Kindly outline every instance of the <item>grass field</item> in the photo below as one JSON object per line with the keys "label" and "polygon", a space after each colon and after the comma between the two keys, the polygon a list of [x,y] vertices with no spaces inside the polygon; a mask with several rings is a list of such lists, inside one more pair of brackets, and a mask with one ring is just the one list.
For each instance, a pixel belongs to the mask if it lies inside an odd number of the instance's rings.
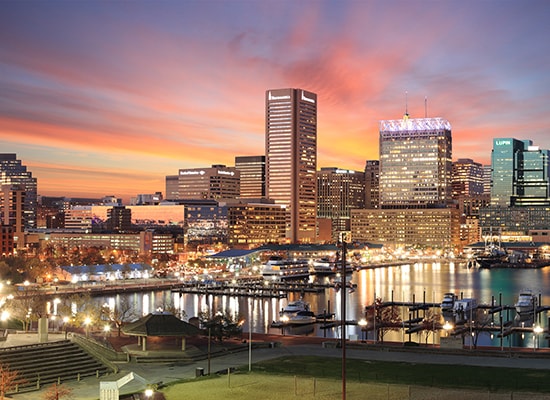
{"label": "grass field", "polygon": [[[412,400],[443,399],[477,400],[484,399],[494,400],[507,399],[519,400],[526,399],[535,400],[550,399],[550,371],[521,369],[401,363],[357,360],[348,360],[346,367],[346,396],[347,400],[362,399]],[[342,398],[341,364],[332,358],[312,357],[285,357],[254,364],[252,373],[238,371],[225,375],[213,375],[171,385],[161,390],[167,400],[192,399],[281,400],[291,398],[326,400]]]}

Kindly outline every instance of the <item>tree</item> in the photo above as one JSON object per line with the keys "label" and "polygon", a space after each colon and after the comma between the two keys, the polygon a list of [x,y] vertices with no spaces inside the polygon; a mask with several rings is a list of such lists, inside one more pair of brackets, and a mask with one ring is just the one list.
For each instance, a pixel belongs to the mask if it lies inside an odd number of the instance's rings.
{"label": "tree", "polygon": [[428,310],[425,314],[424,318],[421,322],[422,327],[426,332],[426,337],[425,342],[427,345],[430,334],[435,335],[435,332],[439,330],[440,328],[441,314]]}
{"label": "tree", "polygon": [[62,303],[58,305],[58,313],[62,316],[70,317],[69,324],[70,324],[76,327],[81,327],[88,324],[88,322],[92,324],[98,321],[101,313],[101,308],[97,301],[93,300],[90,294],[86,293],[87,294],[74,294],[70,296]]}
{"label": "tree", "polygon": [[72,389],[63,384],[54,383],[49,386],[42,396],[43,400],[57,400],[68,399],[72,398]]}
{"label": "tree", "polygon": [[388,305],[384,305],[381,298],[376,298],[373,307],[373,324],[375,331],[376,340],[383,342],[383,339],[386,333],[390,331],[398,331],[401,327],[402,321],[398,307],[392,304]]}
{"label": "tree", "polygon": [[101,315],[105,318],[111,322],[116,326],[119,338],[121,335],[121,329],[125,322],[131,321],[136,318],[136,314],[133,306],[127,298],[122,298],[117,306],[116,304],[113,309],[107,304],[103,305],[101,309]]}
{"label": "tree", "polygon": [[6,303],[6,307],[13,319],[20,321],[24,331],[28,330],[32,321],[35,321],[42,317],[47,316],[46,309],[47,298],[40,290],[32,289],[26,289],[21,291],[16,291],[13,299],[11,299]]}
{"label": "tree", "polygon": [[18,383],[21,383],[22,379],[19,379],[19,375],[18,371],[10,370],[9,366],[4,364],[0,364],[0,400],[4,400],[5,394],[16,387]]}
{"label": "tree", "polygon": [[213,316],[206,312],[199,313],[199,320],[203,327],[210,330],[210,335],[222,342],[224,338],[228,338],[242,335],[242,318],[232,315],[227,311],[224,313],[220,311]]}

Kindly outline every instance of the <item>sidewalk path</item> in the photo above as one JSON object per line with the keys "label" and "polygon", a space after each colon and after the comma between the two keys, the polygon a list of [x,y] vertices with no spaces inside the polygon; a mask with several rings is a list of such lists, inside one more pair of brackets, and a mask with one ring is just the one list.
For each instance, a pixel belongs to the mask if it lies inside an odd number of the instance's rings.
{"label": "sidewalk path", "polygon": [[[458,364],[478,366],[548,369],[550,354],[512,353],[513,357],[496,352],[494,356],[488,355],[478,356],[475,352],[458,354],[450,352],[424,352],[420,349],[411,350],[395,346],[380,347],[357,344],[349,345],[346,349],[346,358],[356,359],[434,364]],[[197,368],[203,368],[204,373],[208,373],[208,359],[182,365],[173,362],[167,363],[119,363],[120,373],[98,378],[86,378],[80,381],[66,383],[73,391],[73,399],[78,400],[98,400],[100,381],[115,381],[132,372],[142,378],[145,382],[136,379],[123,386],[120,391],[121,395],[141,391],[146,388],[146,384],[167,383],[183,379],[191,379],[195,377]],[[280,346],[252,349],[250,354],[252,363],[284,356],[317,356],[342,358],[342,350],[333,346],[324,346],[322,338],[254,335],[254,340],[262,339],[266,341],[280,343]],[[210,359],[210,372],[214,373],[236,367],[246,367],[249,362],[249,347],[240,343],[240,351]],[[2,347],[36,343],[37,334],[9,335],[5,342],[0,342]],[[12,395],[15,400],[35,400],[41,396],[42,392],[31,392]],[[49,341],[62,340],[62,335],[49,335]]]}

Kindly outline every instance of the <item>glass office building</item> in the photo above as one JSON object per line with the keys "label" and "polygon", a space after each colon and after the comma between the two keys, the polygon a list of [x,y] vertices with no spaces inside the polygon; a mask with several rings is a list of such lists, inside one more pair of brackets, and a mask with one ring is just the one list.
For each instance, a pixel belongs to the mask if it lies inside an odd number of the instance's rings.
{"label": "glass office building", "polygon": [[520,140],[512,138],[494,138],[491,160],[492,168],[491,205],[497,207],[524,206],[545,206],[550,205],[550,187],[549,174],[550,170],[548,150],[543,150],[533,145],[531,140]]}

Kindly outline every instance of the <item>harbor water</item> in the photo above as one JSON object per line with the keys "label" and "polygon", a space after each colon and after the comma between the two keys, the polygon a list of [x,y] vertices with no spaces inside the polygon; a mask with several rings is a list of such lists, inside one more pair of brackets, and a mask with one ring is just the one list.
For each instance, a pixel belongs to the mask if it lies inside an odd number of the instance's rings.
{"label": "harbor water", "polygon": [[[346,328],[346,337],[352,340],[375,340],[372,330],[363,331],[355,322],[365,317],[365,307],[372,304],[379,297],[384,303],[389,301],[439,304],[446,292],[455,293],[458,297],[475,298],[480,305],[498,305],[513,306],[520,291],[528,289],[540,298],[540,305],[550,305],[550,267],[535,269],[483,269],[467,268],[465,262],[421,262],[404,265],[358,270],[347,276],[346,281],[354,283],[354,290],[331,287],[317,292],[288,293],[287,297],[240,297],[227,295],[191,294],[167,290],[122,294],[101,297],[100,302],[114,305],[126,296],[138,317],[158,310],[175,309],[184,320],[197,316],[202,312],[227,312],[243,321],[243,332],[289,334],[301,334],[332,338],[340,338],[342,334],[339,323],[329,327],[322,323],[295,327],[272,327],[272,322],[279,320],[279,313],[289,301],[303,298],[315,313],[333,313],[335,320],[341,320],[341,302],[343,293],[346,301],[346,319],[349,323]],[[502,339],[488,332],[481,332],[474,343],[479,346],[524,347],[549,347],[545,334],[537,336],[530,333],[513,334]],[[503,322],[526,327],[537,325],[548,329],[548,312],[544,311],[533,317],[518,320],[514,310],[506,310],[493,315],[495,325],[500,323],[501,316]],[[405,329],[388,332],[384,337],[385,341],[411,341],[438,345],[440,337],[447,334],[442,331],[427,335],[422,331],[411,335],[405,334]],[[401,306],[402,320],[407,320],[411,314],[406,306]],[[431,312],[441,313],[438,307]],[[469,337],[465,337],[465,345],[469,343]],[[314,279],[331,279],[318,277]]]}

